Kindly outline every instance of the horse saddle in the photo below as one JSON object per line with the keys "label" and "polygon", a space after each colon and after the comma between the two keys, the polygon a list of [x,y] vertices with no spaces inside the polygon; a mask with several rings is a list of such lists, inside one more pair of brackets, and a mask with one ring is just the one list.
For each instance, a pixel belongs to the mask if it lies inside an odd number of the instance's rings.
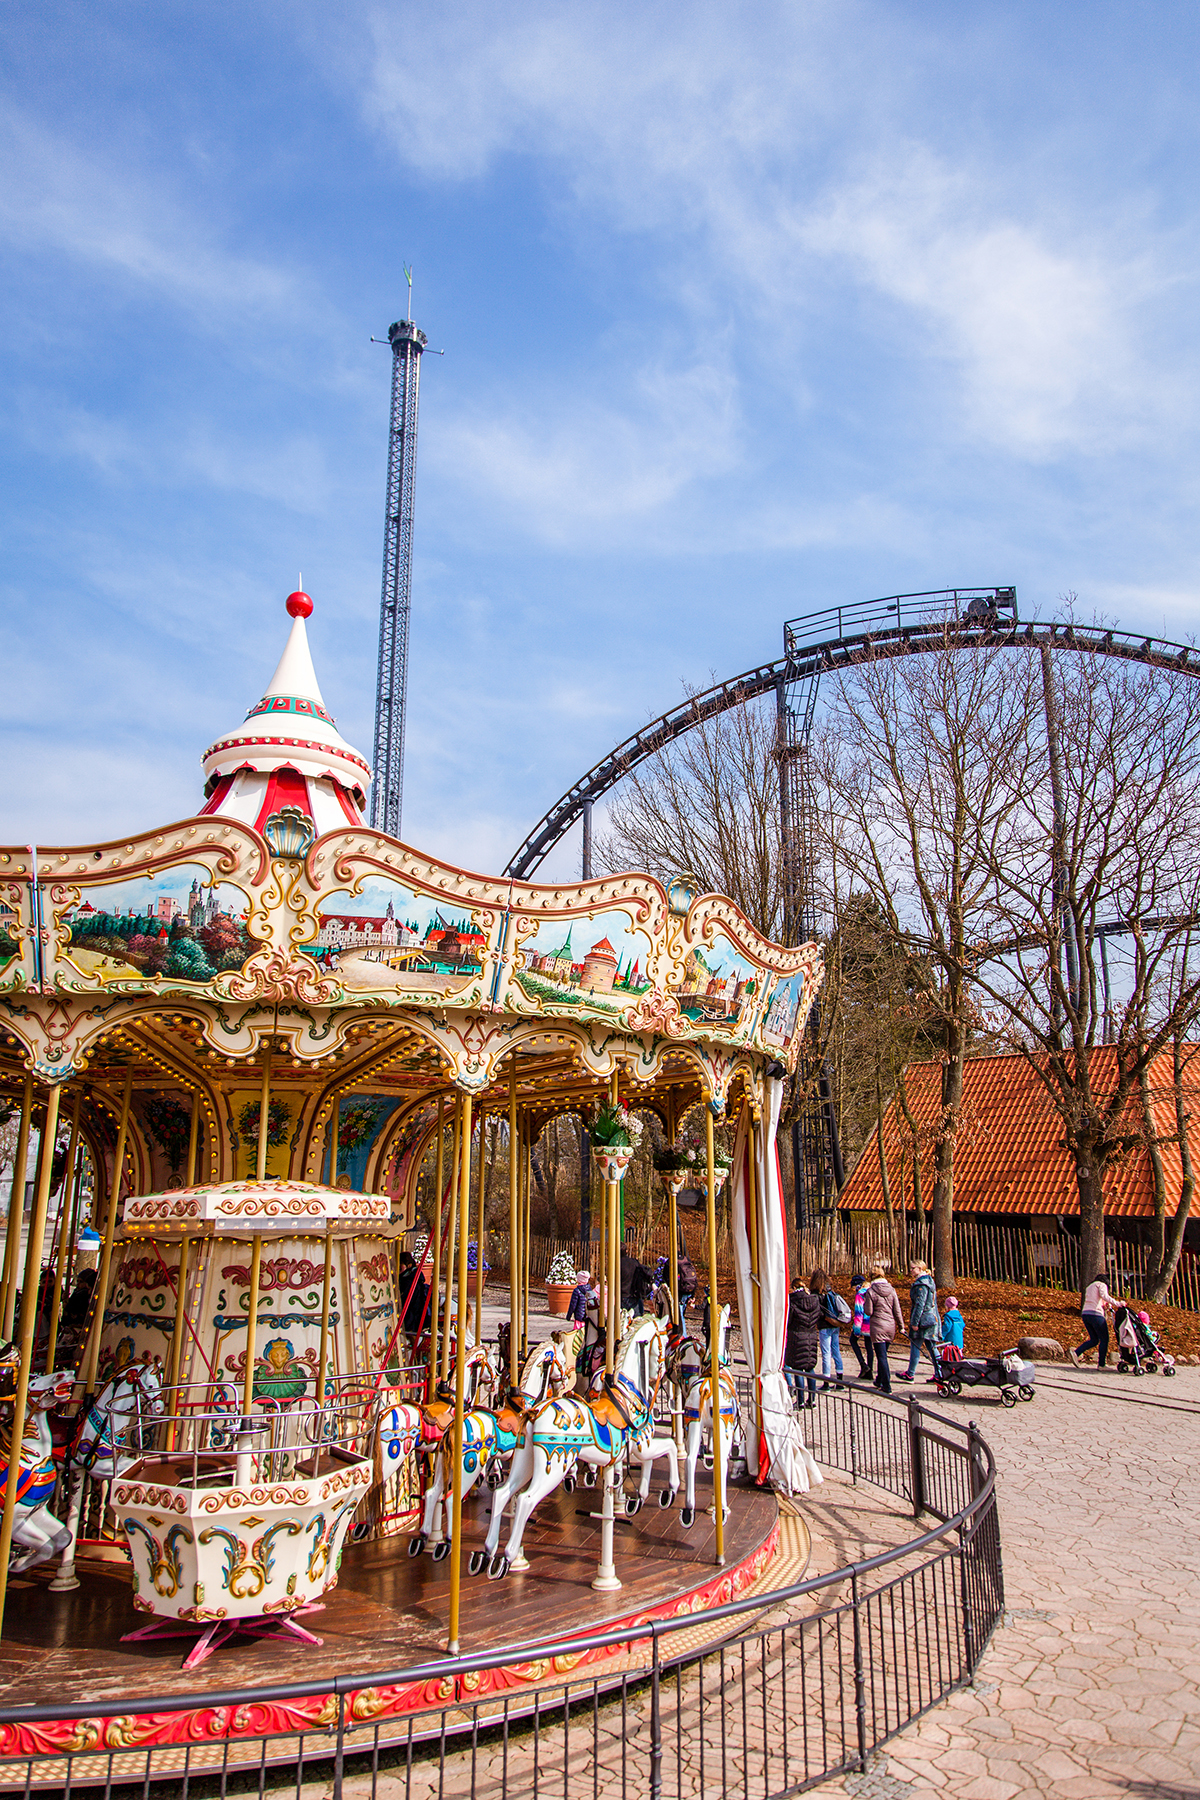
{"label": "horse saddle", "polygon": [[631,1421],[607,1388],[595,1395],[587,1397],[584,1403],[589,1406],[597,1423],[609,1432],[614,1430],[622,1432],[630,1428]]}
{"label": "horse saddle", "polygon": [[443,1400],[434,1400],[422,1408],[422,1441],[426,1443],[439,1443],[453,1423],[455,1409],[453,1403]]}

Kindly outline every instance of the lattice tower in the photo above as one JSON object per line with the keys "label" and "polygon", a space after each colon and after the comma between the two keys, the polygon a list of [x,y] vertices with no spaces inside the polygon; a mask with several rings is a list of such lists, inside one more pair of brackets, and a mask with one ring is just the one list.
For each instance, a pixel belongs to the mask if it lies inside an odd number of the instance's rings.
{"label": "lattice tower", "polygon": [[387,834],[398,837],[401,829],[411,588],[411,573],[420,365],[428,338],[410,319],[392,324],[387,337],[393,352],[392,386],[374,748],[374,779],[371,797],[371,825]]}

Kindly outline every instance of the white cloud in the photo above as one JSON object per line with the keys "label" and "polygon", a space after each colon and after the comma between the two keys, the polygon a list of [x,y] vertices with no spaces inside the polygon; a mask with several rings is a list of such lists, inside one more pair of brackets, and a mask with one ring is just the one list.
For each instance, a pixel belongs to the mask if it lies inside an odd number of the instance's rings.
{"label": "white cloud", "polygon": [[200,319],[214,323],[214,314],[290,315],[300,310],[301,294],[295,276],[260,259],[224,249],[200,214],[180,202],[164,179],[136,165],[134,158],[80,149],[9,105],[0,105],[0,227],[9,246],[40,257],[50,251],[136,288],[156,292]]}
{"label": "white cloud", "polygon": [[617,522],[645,517],[669,505],[692,483],[721,477],[738,461],[739,425],[734,379],[727,366],[701,364],[679,371],[658,367],[644,369],[629,383],[629,405],[624,411],[607,402],[548,400],[535,410],[476,413],[441,422],[426,441],[434,466],[516,514],[547,543],[559,543],[606,532]]}
{"label": "white cloud", "polygon": [[[485,6],[417,10],[423,53],[414,58],[393,8],[371,8],[353,77],[366,118],[408,164],[434,180],[475,182],[506,156],[533,160],[558,198],[558,222],[590,256],[589,221],[648,235],[660,275],[700,337],[731,311],[774,352],[780,385],[800,399],[808,387],[806,321],[846,287],[849,311],[872,301],[890,304],[896,360],[924,360],[927,396],[944,429],[1027,460],[1142,441],[1147,430],[1178,430],[1189,419],[1193,374],[1168,361],[1150,308],[1176,275],[1166,242],[1099,205],[1058,202],[1043,169],[1035,185],[960,132],[938,145],[939,114],[932,113],[926,139],[899,123],[942,46],[883,7],[758,8],[753,19],[731,8],[548,9],[516,17]],[[495,426],[466,455],[511,454],[523,475],[583,513],[593,490],[621,510],[620,488],[594,483],[575,443],[530,447],[518,426]],[[668,449],[662,498],[678,492]],[[652,433],[640,445],[648,464],[660,448]],[[662,503],[651,483],[646,504]]]}

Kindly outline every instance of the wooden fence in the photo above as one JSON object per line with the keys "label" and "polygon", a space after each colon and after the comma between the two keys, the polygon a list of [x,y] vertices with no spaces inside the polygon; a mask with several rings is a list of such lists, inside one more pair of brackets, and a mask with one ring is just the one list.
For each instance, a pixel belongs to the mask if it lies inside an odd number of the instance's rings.
{"label": "wooden fence", "polygon": [[[1034,1234],[1020,1226],[958,1219],[953,1222],[953,1254],[956,1277],[1034,1286],[1079,1289],[1079,1241],[1063,1232],[1051,1236]],[[886,1221],[883,1217],[856,1218],[849,1226],[834,1215],[814,1228],[789,1232],[789,1259],[792,1272],[822,1267],[832,1276],[844,1277],[878,1257],[891,1263]],[[1107,1280],[1114,1294],[1143,1294],[1150,1254],[1148,1246],[1106,1239]],[[597,1271],[600,1241],[534,1236],[530,1246],[530,1280],[543,1283],[555,1256],[565,1252],[574,1267]],[[1200,1257],[1185,1249],[1165,1303],[1200,1313]],[[903,1267],[914,1258],[933,1262],[932,1227],[909,1222],[896,1224],[896,1265]],[[670,1251],[667,1226],[630,1227],[624,1247],[650,1268]],[[702,1216],[696,1215],[681,1220],[687,1251],[703,1277],[707,1259]],[[495,1275],[508,1271],[507,1234],[492,1233],[485,1253]],[[725,1231],[718,1244],[719,1271],[725,1277],[732,1273],[732,1249]]]}

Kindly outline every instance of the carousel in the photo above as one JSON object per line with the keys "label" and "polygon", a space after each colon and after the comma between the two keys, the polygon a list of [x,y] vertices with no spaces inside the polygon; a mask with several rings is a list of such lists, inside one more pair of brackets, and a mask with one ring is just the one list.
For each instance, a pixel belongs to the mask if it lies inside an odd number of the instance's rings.
{"label": "carousel", "polygon": [[[40,1143],[30,1203],[10,1205],[0,1290],[1,1656],[32,1672],[52,1651],[86,1698],[89,1668],[144,1692],[170,1668],[264,1669],[337,1666],[340,1574],[377,1644],[394,1628],[393,1667],[420,1620],[446,1653],[513,1639],[522,1592],[541,1619],[572,1555],[572,1626],[586,1603],[598,1623],[729,1598],[761,1570],[771,1547],[772,1487],[797,1494],[819,1479],[781,1376],[788,1277],[785,1216],[774,1141],[782,1094],[822,972],[817,947],[784,948],[763,939],[727,898],[634,873],[551,887],[478,876],[428,857],[363,822],[370,769],[326,711],[307,643],[308,595],[291,594],[285,651],[265,692],[205,753],[195,816],[112,843],[0,849],[0,1101],[20,1123],[15,1167]],[[540,1330],[529,1300],[534,1147],[549,1121],[568,1113],[584,1124],[599,1193],[588,1247],[592,1289],[585,1335]],[[622,1309],[623,1180],[644,1121],[654,1121],[670,1251],[656,1307]],[[697,1188],[711,1327],[693,1338],[680,1314],[676,1200],[685,1180]],[[722,1187],[746,1380],[732,1380],[718,1277],[718,1191]],[[507,1161],[507,1207],[485,1204],[484,1129]],[[501,1324],[483,1288],[488,1260],[508,1276]],[[748,1478],[729,1479],[735,1442]]]}

